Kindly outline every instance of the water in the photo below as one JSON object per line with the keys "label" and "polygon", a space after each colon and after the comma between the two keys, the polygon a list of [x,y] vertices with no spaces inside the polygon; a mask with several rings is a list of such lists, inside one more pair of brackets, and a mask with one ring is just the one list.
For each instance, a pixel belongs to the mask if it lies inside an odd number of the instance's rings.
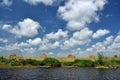
{"label": "water", "polygon": [[48,68],[50,69],[42,68],[37,68],[33,69],[0,69],[0,80],[120,80],[120,69],[103,69],[87,68]]}

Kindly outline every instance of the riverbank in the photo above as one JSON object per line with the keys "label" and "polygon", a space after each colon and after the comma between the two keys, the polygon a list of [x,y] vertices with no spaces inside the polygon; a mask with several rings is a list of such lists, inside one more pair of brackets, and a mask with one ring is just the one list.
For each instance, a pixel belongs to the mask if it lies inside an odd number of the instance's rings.
{"label": "riverbank", "polygon": [[68,60],[64,61],[66,60],[60,61],[58,58],[48,57],[43,60],[29,59],[22,59],[10,58],[0,57],[0,68],[49,68],[53,67],[51,68],[58,67],[64,67],[68,68],[79,67],[86,67],[101,68],[120,68],[120,59],[118,58],[114,58],[104,57],[103,55],[99,54],[97,59],[96,57],[93,61],[93,59],[87,59],[89,58],[84,59],[78,58],[80,59],[76,58],[74,59],[76,60],[70,61],[66,61]]}
{"label": "riverbank", "polygon": [[39,68],[39,66],[16,66],[4,65],[0,65],[0,68]]}
{"label": "riverbank", "polygon": [[[29,65],[23,66],[16,66],[4,65],[0,65],[0,68],[6,68],[7,69],[12,68],[10,69],[14,68],[12,69],[19,68],[17,69],[24,68],[54,68],[56,67],[46,66],[33,66]],[[109,69],[116,68],[120,68],[120,67],[114,67],[110,66],[112,67],[108,66],[97,66],[93,67],[89,67],[91,68],[104,69]],[[82,68],[84,67],[71,66],[61,66],[61,68]],[[85,66],[84,68],[86,68]]]}

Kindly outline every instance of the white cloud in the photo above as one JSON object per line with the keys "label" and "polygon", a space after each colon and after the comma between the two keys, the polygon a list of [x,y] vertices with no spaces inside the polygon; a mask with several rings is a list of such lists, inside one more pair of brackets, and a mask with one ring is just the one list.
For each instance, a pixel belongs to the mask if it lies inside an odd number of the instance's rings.
{"label": "white cloud", "polygon": [[111,45],[108,47],[108,50],[115,53],[116,51],[116,53],[119,52],[120,52],[120,34],[118,34]]}
{"label": "white cloud", "polygon": [[64,31],[61,29],[59,29],[58,32],[54,33],[52,32],[48,34],[46,34],[46,38],[49,39],[55,39],[66,38],[68,35],[68,31]]}
{"label": "white cloud", "polygon": [[30,4],[31,5],[36,5],[40,3],[44,3],[43,4],[48,6],[49,5],[50,6],[54,4],[56,2],[61,0],[23,0],[26,2]]}
{"label": "white cloud", "polygon": [[0,38],[0,42],[5,43],[9,42],[8,41],[8,39],[6,39]]}
{"label": "white cloud", "polygon": [[12,26],[8,24],[4,24],[2,28],[4,30],[9,31],[12,27]]}
{"label": "white cloud", "polygon": [[97,42],[94,46],[93,44],[91,48],[87,48],[86,50],[91,53],[92,53],[105,52],[106,48],[101,42]]}
{"label": "white cloud", "polygon": [[110,33],[110,31],[105,29],[101,30],[103,29],[100,29],[98,30],[94,33],[92,37],[93,37],[93,39],[99,38],[109,33]]}
{"label": "white cloud", "polygon": [[60,6],[58,10],[58,13],[61,18],[66,21],[68,21],[67,28],[71,30],[79,30],[85,27],[86,27],[87,24],[92,22],[94,21],[98,21],[99,19],[99,14],[97,12],[102,10],[105,4],[106,4],[106,0],[69,0],[64,6]]}
{"label": "white cloud", "polygon": [[73,33],[73,36],[69,39],[64,41],[66,42],[62,43],[64,44],[64,47],[61,48],[66,49],[67,49],[67,48],[76,46],[77,45],[83,45],[89,43],[91,41],[90,37],[91,37],[93,32],[87,28],[85,28],[81,30]]}
{"label": "white cloud", "polygon": [[110,37],[107,37],[105,41],[103,43],[105,46],[111,44],[113,42],[114,38],[113,36],[108,36]]}
{"label": "white cloud", "polygon": [[24,52],[26,52],[30,54],[31,53],[32,54],[36,53],[36,48],[29,47],[31,48],[25,48],[21,51]]}
{"label": "white cloud", "polygon": [[15,27],[14,25],[14,29],[11,25],[7,24],[3,25],[2,29],[14,34],[18,37],[26,36],[27,37],[32,37],[38,34],[38,29],[40,28],[40,24],[37,22],[29,18],[27,18],[22,21],[18,22],[18,23]]}
{"label": "white cloud", "polygon": [[53,45],[55,48],[60,46],[60,42],[56,41]]}
{"label": "white cloud", "polygon": [[2,0],[1,4],[0,2],[1,5],[10,6],[12,5],[12,0]]}
{"label": "white cloud", "polygon": [[60,47],[60,42],[56,41],[53,43],[52,43],[45,39],[43,39],[43,41],[39,48],[39,50],[50,50],[55,49],[59,47]]}
{"label": "white cloud", "polygon": [[89,53],[94,53],[95,54],[99,52],[103,52],[107,55],[110,55],[119,54],[120,50],[119,47],[120,49],[120,35],[119,35],[115,38],[112,36],[107,37],[103,42],[98,42],[90,47],[91,48],[87,48],[86,51]]}
{"label": "white cloud", "polygon": [[27,40],[27,42],[31,45],[38,45],[42,42],[41,38],[36,38],[32,40],[32,39]]}

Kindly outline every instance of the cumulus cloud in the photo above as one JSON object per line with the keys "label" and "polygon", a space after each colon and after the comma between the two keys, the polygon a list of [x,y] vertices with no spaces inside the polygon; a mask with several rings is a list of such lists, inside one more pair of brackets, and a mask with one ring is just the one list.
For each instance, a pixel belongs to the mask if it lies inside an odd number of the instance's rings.
{"label": "cumulus cloud", "polygon": [[7,43],[8,41],[8,39],[6,39],[0,38],[0,44],[2,42],[3,43]]}
{"label": "cumulus cloud", "polygon": [[11,26],[13,25],[7,24],[3,25],[2,29],[14,34],[18,37],[26,36],[27,37],[32,37],[38,34],[38,29],[41,27],[39,23],[29,18],[28,18],[24,19],[24,20],[17,23],[18,24],[13,27]]}
{"label": "cumulus cloud", "polygon": [[108,45],[108,50],[115,53],[119,53],[120,51],[120,34],[118,34],[111,45],[109,47]]}
{"label": "cumulus cloud", "polygon": [[99,52],[104,52],[105,54],[110,56],[111,55],[119,54],[120,50],[120,35],[117,35],[115,38],[112,36],[107,37],[103,42],[98,42],[95,44],[94,44],[90,47],[85,50],[89,53],[95,53],[95,54]]}
{"label": "cumulus cloud", "polygon": [[8,24],[4,24],[2,28],[4,30],[5,30],[9,31],[12,27],[12,26]]}
{"label": "cumulus cloud", "polygon": [[94,33],[92,37],[93,37],[93,39],[99,38],[109,33],[110,33],[110,31],[105,29],[101,30],[103,29],[100,29],[98,30]]}
{"label": "cumulus cloud", "polygon": [[55,3],[57,2],[61,2],[63,0],[23,0],[26,2],[30,4],[31,5],[38,5],[36,4],[42,3],[47,6],[51,6]]}
{"label": "cumulus cloud", "polygon": [[89,43],[91,41],[90,37],[91,37],[93,32],[90,30],[88,29],[90,28],[85,28],[79,31],[74,32],[72,37],[69,39],[64,41],[66,42],[62,43],[64,44],[64,47],[62,47],[63,49],[66,48],[64,49],[71,47],[73,47],[77,45],[83,45]]}
{"label": "cumulus cloud", "polygon": [[7,6],[11,6],[12,4],[12,0],[2,0],[0,3],[2,5]]}
{"label": "cumulus cloud", "polygon": [[37,37],[39,38],[32,39],[34,40],[30,39],[26,41],[31,45],[38,45],[42,42],[41,38]]}
{"label": "cumulus cloud", "polygon": [[52,32],[48,34],[46,34],[46,38],[49,39],[55,39],[66,38],[68,35],[68,31],[64,31],[61,29],[59,29],[56,33]]}
{"label": "cumulus cloud", "polygon": [[39,46],[39,50],[50,50],[55,49],[59,47],[60,47],[60,42],[58,41],[52,42],[47,39],[44,38],[42,41],[41,45]]}
{"label": "cumulus cloud", "polygon": [[92,22],[95,21],[99,21],[99,16],[98,11],[101,11],[106,3],[106,0],[69,0],[64,6],[60,6],[58,10],[58,13],[60,17],[64,20],[68,22],[67,27],[68,29],[73,30],[79,30],[85,27],[86,27],[87,24]]}

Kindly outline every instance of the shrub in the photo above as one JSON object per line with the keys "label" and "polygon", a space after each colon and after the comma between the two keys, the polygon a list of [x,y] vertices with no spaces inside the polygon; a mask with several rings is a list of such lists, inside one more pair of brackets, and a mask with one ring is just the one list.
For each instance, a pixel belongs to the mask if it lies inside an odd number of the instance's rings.
{"label": "shrub", "polygon": [[113,60],[115,59],[111,60],[112,65],[115,66],[116,65],[120,65],[120,60]]}
{"label": "shrub", "polygon": [[0,64],[3,64],[8,60],[2,56],[0,56]]}
{"label": "shrub", "polygon": [[74,62],[61,62],[63,66],[73,66]]}
{"label": "shrub", "polygon": [[23,65],[15,58],[11,58],[13,59],[7,59],[7,61],[5,62],[7,65],[16,66]]}
{"label": "shrub", "polygon": [[38,66],[36,65],[40,65],[40,61],[33,59],[25,59],[27,60],[23,61],[24,64]]}
{"label": "shrub", "polygon": [[81,67],[93,67],[94,66],[94,62],[90,60],[82,60],[76,59],[74,62],[74,66]]}
{"label": "shrub", "polygon": [[59,62],[60,61],[54,58],[47,58],[43,60],[42,63],[44,66],[58,67],[62,66],[61,65],[61,63]]}
{"label": "shrub", "polygon": [[96,60],[96,65],[104,65],[103,59],[104,59],[103,53],[98,53],[98,60]]}

